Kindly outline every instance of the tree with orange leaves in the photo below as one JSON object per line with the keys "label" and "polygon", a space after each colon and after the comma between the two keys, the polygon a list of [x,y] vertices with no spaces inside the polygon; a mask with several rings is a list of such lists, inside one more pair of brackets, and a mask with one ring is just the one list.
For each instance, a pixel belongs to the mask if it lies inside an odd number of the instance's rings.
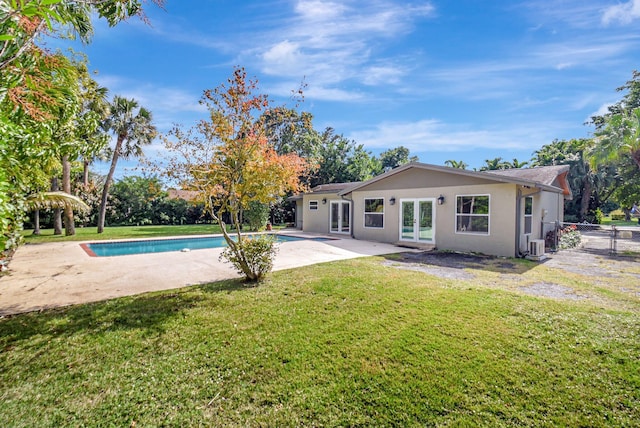
{"label": "tree with orange leaves", "polygon": [[[208,108],[210,118],[201,121],[193,128],[186,131],[177,126],[163,139],[169,152],[166,175],[174,180],[178,180],[185,189],[196,190],[214,219],[220,225],[228,247],[223,254],[249,281],[258,281],[271,270],[274,252],[273,242],[265,238],[249,238],[241,234],[242,211],[253,202],[268,204],[289,191],[297,192],[303,190],[300,179],[308,169],[308,162],[295,154],[278,154],[267,136],[261,114],[273,107],[267,95],[253,94],[257,89],[257,81],[248,79],[243,68],[237,67],[228,82],[215,89],[205,91],[200,102]],[[230,222],[235,232],[234,237],[227,231],[226,221]]]}

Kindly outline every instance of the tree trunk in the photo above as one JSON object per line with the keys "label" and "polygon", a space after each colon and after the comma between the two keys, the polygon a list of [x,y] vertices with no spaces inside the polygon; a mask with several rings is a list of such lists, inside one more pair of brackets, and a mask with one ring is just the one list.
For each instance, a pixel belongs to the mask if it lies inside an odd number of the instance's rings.
{"label": "tree trunk", "polygon": [[632,152],[632,157],[637,166],[640,168],[640,150],[636,150]]}
{"label": "tree trunk", "polygon": [[102,193],[98,222],[97,233],[103,233],[104,227],[108,194],[115,170],[119,156],[124,137],[119,136],[117,140],[116,146],[114,151],[110,169],[106,178],[105,181]]}
{"label": "tree trunk", "polygon": [[[71,195],[71,164],[68,155],[64,155],[62,159],[63,173],[62,181],[63,185],[63,191]],[[73,210],[71,206],[67,204],[64,210],[64,215],[65,235],[70,236],[75,235],[75,228],[74,215]]]}
{"label": "tree trunk", "polygon": [[[60,209],[54,209],[53,213],[53,217],[54,235],[62,235],[62,218]],[[59,191],[58,179],[56,176],[51,179],[51,191]]]}
{"label": "tree trunk", "polygon": [[89,162],[85,159],[83,162],[83,186],[85,190],[88,188],[89,182]]}
{"label": "tree trunk", "polygon": [[34,226],[33,235],[40,235],[40,217],[39,213],[40,213],[38,209],[37,208],[34,212]]}
{"label": "tree trunk", "polygon": [[590,204],[591,195],[592,189],[592,185],[591,181],[588,175],[584,177],[584,182],[582,190],[582,196],[580,208],[580,221],[584,221],[588,212]]}

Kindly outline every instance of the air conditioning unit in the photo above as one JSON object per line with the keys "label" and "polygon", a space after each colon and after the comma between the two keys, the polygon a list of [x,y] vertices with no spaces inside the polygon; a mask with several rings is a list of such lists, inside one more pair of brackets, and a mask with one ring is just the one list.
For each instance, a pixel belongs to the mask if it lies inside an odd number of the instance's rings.
{"label": "air conditioning unit", "polygon": [[534,240],[530,240],[529,245],[529,255],[532,256],[537,257],[544,256],[545,252],[545,241],[540,239],[536,239]]}

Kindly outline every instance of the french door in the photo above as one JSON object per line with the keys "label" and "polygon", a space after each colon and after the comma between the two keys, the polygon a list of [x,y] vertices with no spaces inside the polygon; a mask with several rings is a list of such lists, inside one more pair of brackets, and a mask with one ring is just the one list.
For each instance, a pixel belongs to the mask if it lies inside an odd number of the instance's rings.
{"label": "french door", "polygon": [[350,233],[351,218],[350,211],[350,201],[331,201],[330,212],[330,233],[342,233],[346,234]]}
{"label": "french door", "polygon": [[435,214],[434,207],[435,199],[431,198],[424,198],[420,199],[402,199],[400,205],[400,241],[406,241],[419,242],[435,244]]}

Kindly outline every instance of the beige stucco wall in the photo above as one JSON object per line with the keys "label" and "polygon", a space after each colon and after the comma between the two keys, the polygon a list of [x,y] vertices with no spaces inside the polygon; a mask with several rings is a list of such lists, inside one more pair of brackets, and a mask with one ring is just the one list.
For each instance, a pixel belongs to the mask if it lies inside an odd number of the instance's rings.
{"label": "beige stucco wall", "polygon": [[303,222],[304,216],[303,201],[301,198],[300,200],[296,200],[295,211],[295,227],[298,229],[303,229]]}
{"label": "beige stucco wall", "polygon": [[[401,199],[434,199],[435,244],[438,249],[480,253],[510,257],[517,256],[518,249],[525,252],[528,240],[524,237],[524,200],[521,196],[533,193],[532,239],[538,239],[545,234],[541,228],[543,207],[548,211],[543,221],[562,220],[563,200],[562,195],[533,188],[527,188],[511,183],[498,183],[480,178],[415,168],[405,170],[360,188],[344,197],[352,200],[352,226],[354,238],[389,243],[398,243],[400,237]],[[488,195],[490,200],[489,234],[460,233],[456,231],[456,197],[465,195]],[[329,233],[329,213],[331,200],[342,200],[336,193],[304,194],[303,203],[304,231],[318,233]],[[364,228],[364,198],[384,198],[384,228]],[[318,211],[309,211],[310,200],[318,200]],[[437,199],[441,194],[446,199],[443,205],[437,205]],[[520,197],[521,210],[516,214],[517,201]],[[520,235],[516,236],[516,222],[519,222]],[[395,198],[395,204],[391,205],[390,198]],[[327,198],[327,204],[322,203],[323,198]]]}
{"label": "beige stucco wall", "polygon": [[[337,194],[325,193],[321,193],[317,194],[305,194],[303,197],[303,213],[303,229],[305,232],[316,233],[329,233],[329,224],[330,202],[333,200],[343,200]],[[318,210],[309,210],[309,201],[318,201]],[[326,198],[326,203],[321,202]]]}
{"label": "beige stucco wall", "polygon": [[[354,210],[354,238],[393,243],[399,242],[401,199],[424,198],[437,198],[441,195],[445,197],[444,205],[434,203],[435,213],[435,244],[437,248],[457,251],[474,252],[504,256],[515,256],[515,210],[516,186],[512,184],[467,184],[462,186],[455,186],[389,189],[374,189],[353,192]],[[464,195],[490,195],[489,235],[456,232],[456,219],[456,197]],[[364,227],[364,198],[381,197],[385,199],[384,216],[384,227],[380,229]],[[395,197],[396,201],[395,205],[390,205],[389,201],[391,197]],[[416,177],[407,177],[412,181]]]}

